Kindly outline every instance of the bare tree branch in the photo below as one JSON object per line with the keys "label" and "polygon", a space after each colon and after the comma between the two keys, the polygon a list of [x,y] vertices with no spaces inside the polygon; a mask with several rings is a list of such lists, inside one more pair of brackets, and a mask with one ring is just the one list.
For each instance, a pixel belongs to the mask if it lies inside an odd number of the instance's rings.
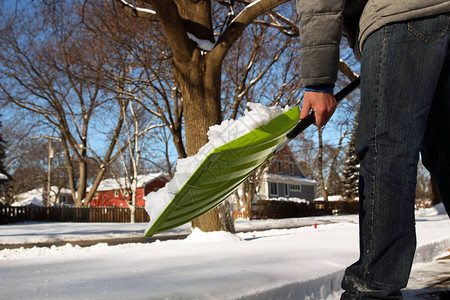
{"label": "bare tree branch", "polygon": [[184,62],[189,62],[192,58],[191,53],[195,50],[196,46],[194,42],[190,40],[187,34],[184,20],[183,19],[180,14],[175,1],[171,0],[162,1],[158,0],[146,0],[155,10],[164,29],[173,52],[175,61]]}
{"label": "bare tree branch", "polygon": [[256,18],[264,13],[269,11],[279,5],[284,3],[289,0],[256,0],[258,1],[253,1],[242,10],[231,22],[224,32],[219,38],[216,44],[216,46],[210,54],[216,56],[218,60],[222,60],[235,41],[240,37],[242,33],[248,25],[252,23]]}
{"label": "bare tree branch", "polygon": [[339,64],[339,69],[346,77],[352,81],[356,79],[358,76],[356,73],[351,70],[351,69],[345,61],[341,60]]}

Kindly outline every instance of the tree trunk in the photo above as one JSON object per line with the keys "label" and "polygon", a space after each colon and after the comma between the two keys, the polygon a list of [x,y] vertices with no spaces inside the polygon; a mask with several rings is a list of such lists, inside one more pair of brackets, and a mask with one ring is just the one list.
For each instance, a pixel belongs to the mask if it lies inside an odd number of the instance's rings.
{"label": "tree trunk", "polygon": [[[221,122],[220,83],[220,66],[208,65],[204,56],[198,48],[193,54],[193,58],[188,67],[176,68],[175,77],[180,85],[183,97],[185,117],[186,147],[188,156],[195,155],[202,146],[208,142],[207,132],[210,126]],[[221,231],[219,230],[233,231],[227,224],[226,218],[227,214],[224,205],[220,205],[192,222],[192,226],[203,231]]]}
{"label": "tree trunk", "polygon": [[134,177],[132,182],[131,191],[131,196],[132,202],[131,200],[131,205],[129,205],[131,218],[130,217],[130,222],[133,223],[137,222],[136,221],[136,212],[137,194],[137,171],[135,171],[133,175]]}
{"label": "tree trunk", "polygon": [[322,128],[319,128],[318,131],[319,146],[318,159],[318,164],[319,180],[321,188],[322,198],[323,196],[323,201],[328,201],[328,191],[325,182],[323,174],[324,170],[323,169],[323,149]]}
{"label": "tree trunk", "polygon": [[248,190],[246,198],[247,203],[246,204],[246,208],[248,212],[248,219],[251,220],[252,218],[252,214],[253,210],[252,205],[253,198],[256,191],[257,184],[256,180],[252,180],[248,182]]}
{"label": "tree trunk", "polygon": [[77,202],[84,206],[88,206],[89,202],[84,201],[84,204],[82,201],[87,199],[85,199],[87,188],[87,166],[86,161],[80,161],[79,164],[79,182],[77,192]]}
{"label": "tree trunk", "polygon": [[442,202],[442,198],[439,191],[437,184],[433,177],[431,175],[430,182],[431,180],[432,194],[432,205],[434,206]]}
{"label": "tree trunk", "polygon": [[[195,42],[188,37],[192,35],[199,39],[214,42],[214,34],[212,18],[211,0],[178,0],[168,1],[146,0],[154,10],[162,26],[173,53],[173,71],[174,77],[180,88],[183,99],[183,109],[185,118],[186,148],[188,155],[196,154],[199,148],[207,142],[207,131],[209,127],[221,121],[221,106],[220,99],[222,62],[231,46],[241,35],[244,29],[259,16],[287,0],[270,0],[258,1],[249,5],[233,19],[231,23],[218,38],[212,51],[208,52],[199,49]],[[193,226],[206,231],[224,230],[233,231],[230,219],[226,220],[227,212],[224,204],[193,222]]]}

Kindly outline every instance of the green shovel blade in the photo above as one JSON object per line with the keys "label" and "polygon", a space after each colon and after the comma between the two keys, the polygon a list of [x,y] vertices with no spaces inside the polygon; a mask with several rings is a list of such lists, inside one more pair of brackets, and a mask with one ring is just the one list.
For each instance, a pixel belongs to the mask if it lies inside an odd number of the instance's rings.
{"label": "green shovel blade", "polygon": [[[274,118],[268,124],[261,126],[242,136],[215,149],[207,156],[174,197],[162,213],[145,233],[146,237],[180,226],[197,218],[215,207],[225,199],[259,167],[271,158],[279,145],[286,139],[286,135],[298,124],[300,112],[298,106]],[[146,201],[152,201],[151,197]]]}

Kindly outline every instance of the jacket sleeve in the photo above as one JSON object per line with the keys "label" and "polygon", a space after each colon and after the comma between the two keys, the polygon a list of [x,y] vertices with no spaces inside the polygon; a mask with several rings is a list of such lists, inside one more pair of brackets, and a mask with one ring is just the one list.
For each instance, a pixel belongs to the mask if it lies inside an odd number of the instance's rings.
{"label": "jacket sleeve", "polygon": [[337,79],[339,60],[339,48],[342,35],[343,21],[343,12],[345,4],[345,0],[297,0],[297,9],[300,19],[299,27],[300,37],[301,72],[303,85],[305,86],[331,84],[335,83]]}

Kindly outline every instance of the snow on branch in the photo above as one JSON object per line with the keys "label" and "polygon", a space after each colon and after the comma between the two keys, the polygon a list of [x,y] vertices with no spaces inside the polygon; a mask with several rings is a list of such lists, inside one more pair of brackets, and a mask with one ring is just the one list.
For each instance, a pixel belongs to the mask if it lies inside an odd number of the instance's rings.
{"label": "snow on branch", "polygon": [[204,51],[208,52],[212,50],[214,48],[215,44],[208,40],[202,39],[197,38],[196,36],[191,33],[187,32],[187,34],[188,38],[195,42],[198,48]]}
{"label": "snow on branch", "polygon": [[236,26],[241,28],[241,30],[251,23],[255,21],[258,16],[264,13],[268,12],[277,6],[284,3],[289,0],[255,0],[253,1],[245,1],[249,3],[237,16],[233,18],[228,27],[229,28]]}
{"label": "snow on branch", "polygon": [[131,4],[124,0],[117,0],[119,3],[126,11],[135,16],[138,17],[146,18],[152,20],[157,20],[156,15],[156,11],[150,9],[142,8],[137,7]]}
{"label": "snow on branch", "polygon": [[240,18],[245,15],[248,11],[252,9],[252,7],[257,5],[261,4],[262,1],[260,0],[256,0],[251,2],[230,22],[235,22]]}
{"label": "snow on branch", "polygon": [[[280,28],[283,28],[285,33],[289,35],[298,36],[299,36],[299,33],[297,25],[293,21],[286,17],[274,11],[270,11],[272,12],[269,12],[269,16],[273,19],[275,23],[279,25]],[[277,21],[281,21],[287,25],[283,26]]]}

